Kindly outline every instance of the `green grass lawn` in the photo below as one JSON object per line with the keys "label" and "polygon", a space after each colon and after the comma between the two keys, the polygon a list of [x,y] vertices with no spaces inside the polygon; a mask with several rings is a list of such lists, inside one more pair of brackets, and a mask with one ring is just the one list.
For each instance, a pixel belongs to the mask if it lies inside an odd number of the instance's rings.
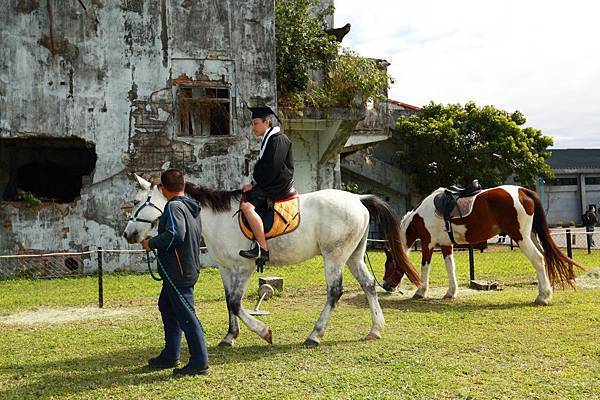
{"label": "green grass lawn", "polygon": [[[326,299],[321,259],[317,258],[295,266],[265,269],[265,275],[284,276],[285,292],[262,304],[272,314],[261,318],[273,329],[274,345],[269,346],[243,326],[235,347],[223,349],[215,347],[227,330],[227,315],[219,273],[213,269],[203,270],[196,291],[199,315],[207,331],[211,370],[207,377],[173,379],[168,371],[153,372],[145,368],[146,360],[160,351],[163,338],[160,317],[155,305],[160,286],[146,275],[110,275],[105,277],[105,309],[127,311],[111,318],[85,319],[70,323],[0,324],[0,399],[51,398],[135,399],[160,398],[238,398],[249,399],[276,398],[318,398],[351,399],[374,398],[406,399],[467,398],[545,399],[600,398],[600,288],[556,291],[550,307],[532,307],[536,293],[534,267],[517,251],[476,253],[476,278],[497,280],[504,284],[504,291],[477,293],[464,289],[468,282],[467,253],[456,254],[461,290],[456,301],[443,301],[438,298],[411,300],[413,286],[403,283],[406,294],[380,295],[387,327],[380,341],[362,341],[370,327],[370,314],[364,296],[349,271],[345,271],[345,293],[333,315],[320,348],[306,350],[300,346],[310,332]],[[0,282],[0,316],[38,308],[93,307],[98,299],[96,277],[43,281],[17,280]],[[444,288],[447,282],[441,255],[435,254],[431,277],[431,288]],[[244,306],[252,308],[256,299],[258,274],[254,275]],[[382,276],[383,254],[373,252],[370,257],[378,279]],[[600,265],[600,255],[576,254],[576,259],[590,266]],[[418,266],[418,252],[410,255]]]}

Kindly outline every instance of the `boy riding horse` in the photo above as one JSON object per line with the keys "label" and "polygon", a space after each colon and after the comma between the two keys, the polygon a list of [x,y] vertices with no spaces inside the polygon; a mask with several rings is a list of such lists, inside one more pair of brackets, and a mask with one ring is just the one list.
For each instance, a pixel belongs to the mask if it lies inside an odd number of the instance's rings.
{"label": "boy riding horse", "polygon": [[294,192],[293,185],[293,175],[294,171],[292,149],[292,144],[288,137],[281,131],[280,127],[274,127],[272,121],[268,118],[275,113],[268,107],[249,107],[252,114],[252,130],[255,135],[263,138],[260,149],[259,157],[254,167],[252,183],[243,185],[242,189],[244,194],[240,208],[249,224],[256,239],[257,244],[251,250],[240,250],[239,255],[243,257],[256,259],[263,264],[269,261],[268,245],[265,236],[264,227],[261,217],[268,210],[272,209],[274,201],[288,197]]}

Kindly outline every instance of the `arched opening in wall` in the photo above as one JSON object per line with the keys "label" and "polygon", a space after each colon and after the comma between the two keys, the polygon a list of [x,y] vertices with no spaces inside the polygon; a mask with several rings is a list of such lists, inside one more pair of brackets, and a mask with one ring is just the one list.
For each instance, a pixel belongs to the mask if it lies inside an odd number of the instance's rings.
{"label": "arched opening in wall", "polygon": [[91,177],[95,168],[97,157],[94,144],[77,138],[60,138],[35,137],[31,138],[14,138],[0,139],[0,199],[7,201],[53,201],[61,203],[73,202],[80,195],[82,187],[91,181]]}

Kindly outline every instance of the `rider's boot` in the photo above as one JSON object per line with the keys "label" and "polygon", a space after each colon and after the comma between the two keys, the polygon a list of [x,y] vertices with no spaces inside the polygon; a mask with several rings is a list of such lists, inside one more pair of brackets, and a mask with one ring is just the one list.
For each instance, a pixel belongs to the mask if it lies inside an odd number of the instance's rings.
{"label": "rider's boot", "polygon": [[245,258],[253,259],[257,259],[259,258],[264,262],[268,262],[269,260],[269,251],[264,249],[257,244],[255,244],[255,245],[252,249],[248,250],[240,250],[239,255]]}

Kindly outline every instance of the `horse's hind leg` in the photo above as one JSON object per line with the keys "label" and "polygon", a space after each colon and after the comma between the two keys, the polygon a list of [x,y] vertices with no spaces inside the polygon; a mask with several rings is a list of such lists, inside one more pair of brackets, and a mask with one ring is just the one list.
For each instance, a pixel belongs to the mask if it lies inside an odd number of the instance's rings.
{"label": "horse's hind leg", "polygon": [[327,298],[325,306],[321,312],[320,316],[315,325],[314,329],[304,343],[304,346],[309,347],[314,347],[319,345],[320,341],[324,334],[325,329],[330,318],[332,312],[342,294],[343,288],[343,270],[344,262],[329,256],[324,256],[325,273],[327,285]]}
{"label": "horse's hind leg", "polygon": [[544,256],[538,249],[529,236],[523,236],[523,240],[518,243],[519,247],[532,263],[536,269],[536,274],[538,282],[538,295],[535,301],[535,305],[548,305],[552,296],[552,289],[545,266]]}
{"label": "horse's hind leg", "polygon": [[360,248],[351,256],[347,263],[350,270],[361,286],[367,297],[372,317],[372,327],[366,339],[377,339],[381,338],[381,333],[384,327],[385,323],[384,317],[378,300],[374,278],[367,268],[364,261],[364,256],[365,248]]}

